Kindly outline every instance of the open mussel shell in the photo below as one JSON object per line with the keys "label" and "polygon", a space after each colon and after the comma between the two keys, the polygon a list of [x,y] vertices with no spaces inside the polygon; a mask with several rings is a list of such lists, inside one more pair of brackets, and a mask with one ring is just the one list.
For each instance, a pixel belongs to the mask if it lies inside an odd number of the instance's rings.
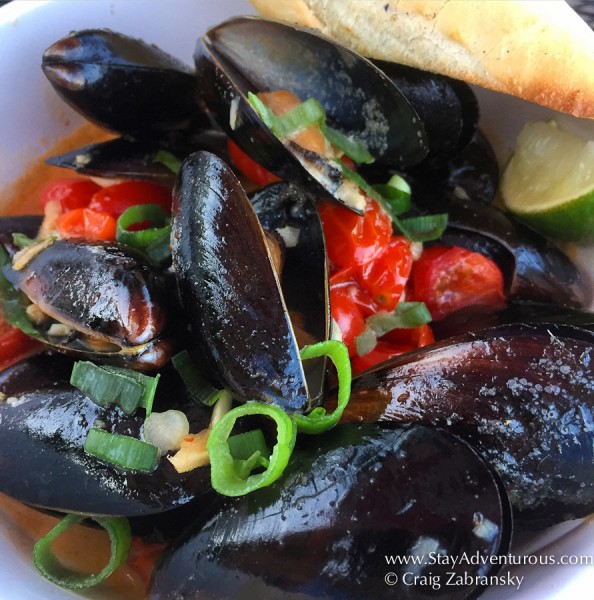
{"label": "open mussel shell", "polygon": [[137,179],[154,181],[165,186],[172,186],[176,175],[163,164],[156,160],[157,154],[162,148],[158,142],[139,141],[125,138],[118,138],[108,141],[87,145],[49,158],[45,162],[50,165],[73,170],[81,174],[93,177]]}
{"label": "open mussel shell", "polygon": [[438,243],[461,246],[485,255],[495,261],[502,271],[504,277],[506,298],[515,301],[548,302],[570,307],[583,307],[589,303],[590,293],[583,278],[575,265],[559,248],[529,228],[519,223],[510,215],[493,206],[455,195],[437,191],[433,187],[427,188],[420,182],[413,182],[413,202],[415,209],[423,213],[433,213],[437,210],[448,213],[448,226]]}
{"label": "open mussel shell", "polygon": [[90,29],[76,32],[56,42],[44,52],[42,60],[43,72],[59,95],[76,110],[91,121],[112,131],[137,137],[146,136],[152,132],[178,129],[187,125],[197,113],[193,95],[197,79],[187,66],[161,50],[140,40],[104,29]]}
{"label": "open mussel shell", "polygon": [[[104,408],[95,404],[84,394],[59,377],[59,371],[71,371],[72,361],[65,368],[63,361],[53,373],[50,382],[39,368],[39,362],[47,357],[41,357],[11,368],[11,373],[2,383],[2,390],[8,397],[0,403],[0,491],[22,502],[56,511],[103,515],[141,516],[163,512],[182,506],[211,491],[209,470],[203,467],[180,475],[164,456],[152,473],[125,471],[86,454],[82,448],[91,426],[100,426],[111,432],[139,437],[144,418],[144,413],[127,416],[117,407]],[[182,384],[171,377],[162,376],[157,389],[155,406],[183,409],[189,419],[192,432],[208,427],[210,415],[204,406],[189,406]],[[46,368],[55,368],[58,358],[45,360]]]}
{"label": "open mussel shell", "polygon": [[[445,582],[447,571],[468,579],[448,589],[448,599],[474,598],[484,588],[480,580],[498,571],[489,558],[508,552],[511,531],[509,506],[492,472],[468,444],[441,430],[420,426],[386,429],[370,426],[338,426],[334,431],[307,440],[307,446],[296,450],[282,478],[269,487],[231,501],[214,514],[207,509],[195,524],[167,549],[155,571],[149,595],[150,600],[214,598],[257,598],[264,600],[427,598],[435,597],[434,582]],[[447,561],[464,553],[481,558],[475,565],[453,565]],[[419,565],[385,564],[389,557],[418,557]],[[180,577],[180,573],[191,573],[191,577]]]}
{"label": "open mussel shell", "polygon": [[[320,187],[291,151],[273,135],[247,100],[247,92],[289,90],[303,100],[315,97],[326,110],[329,125],[365,143],[373,156],[379,161],[402,167],[418,163],[426,156],[427,149],[423,125],[405,98],[385,75],[364,58],[313,31],[252,17],[242,17],[230,20],[208,31],[196,48],[195,61],[199,79],[198,98],[204,108],[240,147],[261,164],[284,179],[300,182],[320,192]],[[333,183],[330,178],[322,184],[327,194]]]}
{"label": "open mussel shell", "polygon": [[222,132],[214,130],[205,130],[198,132],[171,133],[152,139],[134,139],[122,137],[88,145],[57,155],[53,155],[45,161],[48,165],[74,170],[79,174],[110,179],[130,179],[151,180],[167,187],[173,186],[175,174],[163,157],[163,151],[176,158],[184,157],[198,148],[210,151],[224,158],[226,157],[227,139]]}
{"label": "open mussel shell", "polygon": [[[322,225],[314,203],[316,199],[299,187],[284,181],[267,186],[250,196],[250,201],[264,230],[275,232],[281,241],[283,252],[283,265],[280,277],[282,292],[297,339],[299,347],[329,339],[330,308],[328,284],[328,269]],[[313,403],[321,402],[326,382],[326,357],[308,360],[303,364],[309,395]]]}
{"label": "open mussel shell", "polygon": [[268,249],[264,232],[252,207],[239,182],[229,167],[217,157],[207,152],[199,152],[189,156],[182,165],[173,193],[172,258],[181,300],[188,320],[211,374],[238,397],[276,403],[291,411],[305,409],[308,399],[308,392],[296,340]]}
{"label": "open mussel shell", "polygon": [[36,320],[35,324],[41,340],[59,350],[92,360],[145,370],[157,368],[168,361],[172,350],[171,343],[164,337],[169,305],[159,274],[129,249],[116,244],[99,242],[86,243],[63,240],[46,240],[28,248],[13,257],[12,263],[3,268],[3,273],[10,283],[23,293],[35,309]]}
{"label": "open mussel shell", "polygon": [[474,327],[472,320],[477,314],[477,309],[461,312],[449,331],[455,333],[465,327],[472,330],[386,362],[354,379],[350,403],[344,413],[344,420],[356,422],[419,422],[443,427],[467,439],[498,472],[505,485],[517,515],[532,526],[546,525],[586,515],[594,511],[594,372],[592,361],[594,315],[571,311],[564,319],[561,308],[539,307],[532,321],[526,308],[501,314],[498,323],[477,317]]}

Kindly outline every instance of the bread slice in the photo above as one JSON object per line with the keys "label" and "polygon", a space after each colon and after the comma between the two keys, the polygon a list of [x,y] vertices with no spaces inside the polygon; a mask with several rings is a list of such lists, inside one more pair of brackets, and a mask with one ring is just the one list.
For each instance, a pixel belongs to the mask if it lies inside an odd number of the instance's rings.
{"label": "bread slice", "polygon": [[398,62],[445,75],[522,98],[575,116],[594,118],[594,32],[564,0],[249,0],[263,16],[315,28],[364,56]]}

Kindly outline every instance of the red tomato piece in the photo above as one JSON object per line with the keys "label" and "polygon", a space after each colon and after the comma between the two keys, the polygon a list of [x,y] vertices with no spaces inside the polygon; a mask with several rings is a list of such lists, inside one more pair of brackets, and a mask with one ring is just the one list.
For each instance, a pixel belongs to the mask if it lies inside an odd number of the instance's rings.
{"label": "red tomato piece", "polygon": [[433,246],[425,250],[420,258],[413,266],[411,278],[414,300],[425,302],[434,320],[440,320],[450,313],[465,307],[480,304],[500,304],[505,301],[503,276],[499,268],[493,261],[479,253],[473,252],[461,247]]}
{"label": "red tomato piece", "polygon": [[377,312],[379,308],[369,292],[369,291],[360,285],[355,278],[354,271],[352,267],[344,267],[335,272],[329,279],[330,290],[340,290],[340,293],[347,295],[353,302],[361,313],[365,318]]}
{"label": "red tomato piece", "polygon": [[60,212],[64,212],[78,208],[84,208],[88,206],[94,194],[103,188],[90,179],[61,179],[49,183],[42,189],[40,200],[42,209],[49,202],[58,202],[60,207]]}
{"label": "red tomato piece", "polygon": [[56,229],[61,237],[67,239],[101,240],[106,241],[114,241],[116,236],[116,219],[108,213],[93,210],[86,208],[72,210],[60,216],[56,221]]}
{"label": "red tomato piece", "polygon": [[94,195],[88,207],[95,211],[107,213],[116,219],[127,209],[134,205],[145,204],[157,204],[161,206],[166,213],[171,212],[171,203],[172,201],[171,190],[154,182],[146,181],[126,181],[102,188]]}
{"label": "red tomato piece", "polygon": [[395,329],[382,336],[381,340],[394,344],[410,346],[413,348],[419,348],[425,346],[434,342],[435,340],[433,333],[429,325],[425,324],[415,328]]}
{"label": "red tomato piece", "polygon": [[281,179],[264,168],[250,157],[229,138],[227,144],[229,156],[236,167],[242,174],[256,184],[261,187],[277,182],[281,181]]}
{"label": "red tomato piece", "polygon": [[329,259],[335,265],[344,267],[351,266],[360,266],[370,262],[378,256],[388,244],[392,236],[392,224],[389,216],[374,200],[369,200],[363,216],[359,216],[350,210],[339,205],[324,203],[318,205],[320,217],[322,221]]}
{"label": "red tomato piece", "polygon": [[38,352],[43,346],[40,342],[24,333],[19,329],[12,326],[7,323],[0,316],[0,371],[5,369],[21,360]]}
{"label": "red tomato piece", "polygon": [[362,356],[355,356],[351,361],[352,368],[353,372],[357,372],[365,370],[394,357],[413,350],[415,346],[393,344],[385,341],[379,341],[374,349]]}
{"label": "red tomato piece", "polygon": [[356,275],[359,282],[368,289],[380,309],[391,311],[395,308],[406,286],[411,270],[413,262],[409,244],[403,238],[393,237],[390,242],[374,260],[361,266],[357,271]]}
{"label": "red tomato piece", "polygon": [[351,296],[348,288],[340,288],[330,289],[330,300],[332,316],[338,325],[342,335],[342,339],[349,351],[349,356],[353,357],[357,355],[356,344],[356,337],[365,331],[366,325],[365,320],[353,298]]}

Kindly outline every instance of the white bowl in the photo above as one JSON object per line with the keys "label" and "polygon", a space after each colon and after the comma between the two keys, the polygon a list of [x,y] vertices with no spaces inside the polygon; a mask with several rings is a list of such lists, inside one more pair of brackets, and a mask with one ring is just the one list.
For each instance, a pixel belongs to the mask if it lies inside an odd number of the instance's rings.
{"label": "white bowl", "polygon": [[[44,152],[65,135],[80,126],[83,120],[62,103],[46,81],[40,69],[41,54],[51,43],[73,30],[89,27],[107,27],[153,42],[191,65],[195,41],[209,27],[229,16],[253,12],[246,0],[182,0],[42,1],[14,1],[0,9],[0,116],[0,190],[24,174],[34,157]],[[575,600],[592,597],[594,586],[594,568],[585,566],[529,566],[512,568],[512,575],[524,577],[520,587],[493,587],[484,595],[484,599],[545,600]],[[0,511],[0,600],[64,599],[78,597],[48,583],[40,577],[31,565],[30,547],[14,524],[7,520]],[[573,119],[534,105],[484,90],[477,90],[482,109],[482,126],[494,145],[501,160],[506,160],[521,125],[528,119],[560,118],[563,125],[594,137],[594,123]],[[594,520],[568,523],[534,536],[522,549],[515,549],[515,554],[563,557],[594,556]],[[592,271],[592,248],[583,248],[578,254],[578,260],[588,271]]]}

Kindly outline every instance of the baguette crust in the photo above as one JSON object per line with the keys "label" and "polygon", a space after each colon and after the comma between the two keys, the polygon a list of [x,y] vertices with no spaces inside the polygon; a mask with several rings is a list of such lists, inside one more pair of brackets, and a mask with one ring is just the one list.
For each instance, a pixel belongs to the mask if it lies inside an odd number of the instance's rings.
{"label": "baguette crust", "polygon": [[249,0],[263,16],[318,29],[364,56],[402,63],[516,96],[579,117],[594,118],[594,31],[562,0]]}

